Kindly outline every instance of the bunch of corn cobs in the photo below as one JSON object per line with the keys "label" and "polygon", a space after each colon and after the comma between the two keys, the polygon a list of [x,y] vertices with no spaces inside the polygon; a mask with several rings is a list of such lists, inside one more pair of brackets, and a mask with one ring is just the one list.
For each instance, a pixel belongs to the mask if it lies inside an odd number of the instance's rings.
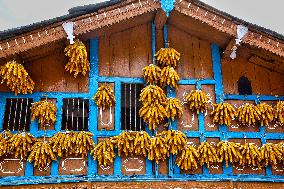
{"label": "bunch of corn cobs", "polygon": [[34,82],[28,74],[24,67],[20,64],[15,61],[9,61],[4,65],[0,67],[0,70],[1,84],[5,82],[6,84],[13,93],[14,91],[15,95],[16,95],[20,93],[24,94],[31,93],[33,92],[35,83]]}
{"label": "bunch of corn cobs", "polygon": [[109,85],[103,84],[105,85],[100,86],[97,91],[93,98],[93,99],[96,103],[98,107],[103,109],[104,110],[113,106],[114,106],[115,102],[115,98],[114,93],[112,89]]}
{"label": "bunch of corn cobs", "polygon": [[31,116],[32,122],[34,119],[38,119],[39,124],[51,124],[56,122],[56,115],[57,109],[55,105],[51,102],[49,102],[46,100],[41,100],[43,101],[35,102],[33,103],[31,109]]}
{"label": "bunch of corn cobs", "polygon": [[83,73],[82,74],[84,77],[86,74],[90,69],[90,64],[88,60],[87,50],[85,45],[80,41],[78,40],[79,39],[75,40],[74,44],[70,44],[66,47],[64,51],[66,56],[68,57],[68,62],[65,66],[65,70],[70,72],[70,75],[73,71],[75,79],[79,73]]}

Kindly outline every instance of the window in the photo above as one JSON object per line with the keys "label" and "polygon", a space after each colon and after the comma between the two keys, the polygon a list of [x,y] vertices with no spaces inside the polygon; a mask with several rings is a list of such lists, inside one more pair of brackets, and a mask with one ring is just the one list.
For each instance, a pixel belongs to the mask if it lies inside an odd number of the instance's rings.
{"label": "window", "polygon": [[70,130],[79,131],[88,130],[88,123],[89,105],[89,101],[88,99],[76,98],[67,98],[63,99],[63,110],[62,125],[61,129],[64,130]]}
{"label": "window", "polygon": [[31,107],[33,100],[34,99],[26,98],[7,98],[6,101],[5,111],[4,116],[3,129],[6,130],[17,131],[21,131],[26,130],[24,131],[29,131],[29,127],[31,122],[30,115],[31,117]]}
{"label": "window", "polygon": [[241,76],[238,81],[238,91],[240,95],[250,95],[252,94],[252,90],[251,83],[247,77],[243,76]]}
{"label": "window", "polygon": [[121,129],[123,130],[127,130],[138,131],[145,130],[145,125],[143,121],[139,116],[139,110],[142,105],[140,101],[139,103],[139,98],[141,91],[144,87],[144,85],[142,84],[132,84],[122,83],[121,92]]}

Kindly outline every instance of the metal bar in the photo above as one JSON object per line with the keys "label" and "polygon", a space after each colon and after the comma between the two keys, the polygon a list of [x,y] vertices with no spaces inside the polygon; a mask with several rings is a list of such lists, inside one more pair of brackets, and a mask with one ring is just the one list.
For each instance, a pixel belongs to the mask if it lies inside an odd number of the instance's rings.
{"label": "metal bar", "polygon": [[18,98],[16,98],[16,103],[14,115],[13,127],[12,130],[15,131],[16,122],[17,110],[18,102]]}
{"label": "metal bar", "polygon": [[79,99],[79,98],[77,98],[77,131],[79,131],[79,117],[80,111],[79,104],[80,106]]}
{"label": "metal bar", "polygon": [[67,100],[66,114],[66,119],[65,130],[69,129],[68,128],[69,116],[69,97]]}
{"label": "metal bar", "polygon": [[74,130],[74,97],[72,100],[72,109],[71,118],[72,128],[71,126],[72,129],[70,130]]}
{"label": "metal bar", "polygon": [[[21,99],[20,112],[19,111],[20,117],[18,121],[18,130],[21,130],[21,125],[22,113],[23,99],[22,97]],[[26,116],[27,116],[27,115],[26,114]]]}
{"label": "metal bar", "polygon": [[82,109],[83,113],[82,111],[82,118],[83,116],[82,123],[84,129],[85,127],[84,121],[85,117],[85,101],[86,100],[82,99],[83,106]]}
{"label": "metal bar", "polygon": [[8,130],[10,130],[10,126],[11,114],[12,103],[13,103],[12,99],[10,99],[10,105],[9,110],[8,123]]}

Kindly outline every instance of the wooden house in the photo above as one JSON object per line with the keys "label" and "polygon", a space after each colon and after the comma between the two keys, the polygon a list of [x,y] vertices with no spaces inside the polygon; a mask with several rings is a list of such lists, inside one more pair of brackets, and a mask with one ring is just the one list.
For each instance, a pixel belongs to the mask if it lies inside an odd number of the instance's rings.
{"label": "wooden house", "polygon": [[[21,131],[28,132],[39,139],[50,138],[62,130],[90,131],[96,144],[108,138],[119,135],[123,130],[140,131],[145,130],[149,135],[154,136],[163,130],[171,129],[182,131],[186,136],[189,144],[197,148],[202,142],[206,141],[215,148],[218,141],[231,141],[239,144],[252,143],[260,147],[267,143],[279,143],[284,140],[284,126],[274,120],[263,126],[258,123],[245,127],[233,119],[231,126],[214,124],[209,108],[206,112],[198,114],[192,111],[185,102],[185,96],[193,90],[201,90],[210,96],[212,104],[226,102],[237,108],[246,103],[257,104],[264,102],[273,105],[284,99],[284,36],[269,30],[247,22],[215,9],[197,0],[122,0],[113,0],[97,4],[72,8],[67,15],[27,26],[0,32],[0,62],[1,66],[12,60],[22,64],[35,83],[32,94],[14,94],[4,83],[0,85],[0,130],[9,130],[15,134]],[[265,188],[284,188],[284,162],[260,168],[253,166],[227,165],[223,162],[200,166],[196,169],[188,171],[181,170],[175,163],[177,155],[171,155],[164,161],[157,163],[142,156],[116,156],[112,165],[102,166],[89,154],[85,157],[72,155],[60,158],[43,168],[37,168],[25,159],[17,157],[12,154],[3,154],[0,159],[0,185],[4,188]],[[155,52],[168,45],[177,50],[181,55],[176,70],[180,77],[177,89],[170,88],[164,89],[167,96],[179,98],[183,107],[183,115],[169,124],[162,124],[154,131],[150,131],[138,113],[142,105],[138,98],[142,89],[146,84],[143,78],[143,67],[156,63]],[[65,70],[67,59],[63,50],[68,44],[67,35],[62,25],[73,22],[74,26],[74,35],[84,43],[87,49],[90,70],[84,77],[81,73],[75,78]],[[36,121],[31,121],[31,109],[32,103],[46,98],[57,106],[57,121],[46,129]],[[92,99],[99,87],[107,83],[113,89],[116,101],[114,106],[105,110],[100,109]]]}

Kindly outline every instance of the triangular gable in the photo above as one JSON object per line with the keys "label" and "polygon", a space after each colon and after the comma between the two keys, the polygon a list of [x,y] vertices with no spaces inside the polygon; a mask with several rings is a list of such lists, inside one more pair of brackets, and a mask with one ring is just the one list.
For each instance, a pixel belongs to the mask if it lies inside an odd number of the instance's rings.
{"label": "triangular gable", "polygon": [[[74,34],[79,35],[105,26],[109,26],[124,20],[161,8],[161,5],[159,1],[147,0],[137,1],[123,1],[107,9],[102,9],[106,11],[100,11],[76,17],[65,21],[73,21],[75,24]],[[65,38],[66,35],[61,25],[63,21],[50,25],[49,25],[41,29],[34,30],[19,36],[5,40],[0,43],[0,58],[5,57],[36,47],[52,42]],[[207,24],[222,32],[226,33],[236,38],[236,29],[238,24],[243,24],[233,20],[234,18],[222,13],[205,6],[200,1],[194,1],[190,2],[182,0],[177,0],[174,5],[174,10]],[[271,52],[283,57],[284,57],[284,41],[273,36],[267,32],[257,31],[254,27],[253,31],[249,26],[249,31],[242,42]]]}

